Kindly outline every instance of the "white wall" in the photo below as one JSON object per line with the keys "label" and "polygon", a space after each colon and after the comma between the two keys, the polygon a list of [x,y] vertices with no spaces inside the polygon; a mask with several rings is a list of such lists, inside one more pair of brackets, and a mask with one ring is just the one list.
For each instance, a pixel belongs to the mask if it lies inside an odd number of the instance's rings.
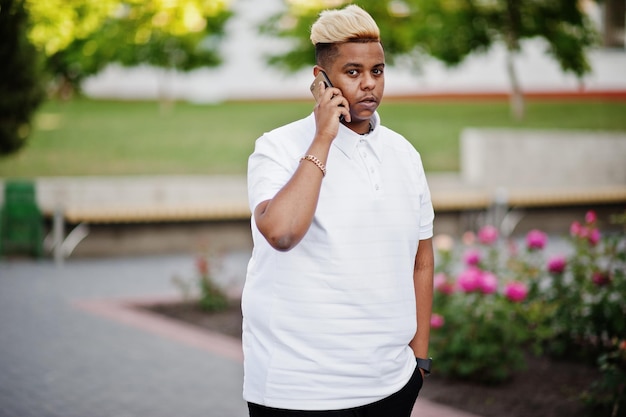
{"label": "white wall", "polygon": [[[144,67],[129,69],[112,65],[98,75],[87,80],[83,86],[87,95],[100,98],[154,99],[163,91],[171,97],[197,102],[216,102],[224,100],[270,98],[297,98],[306,97],[310,94],[308,87],[312,79],[311,70],[302,71],[296,74],[285,74],[264,64],[264,55],[282,46],[281,41],[260,37],[256,28],[261,21],[281,7],[281,0],[235,0],[233,4],[236,14],[227,27],[227,37],[223,46],[224,65],[216,69],[203,69],[186,73],[166,74],[161,70]],[[409,95],[451,93],[500,93],[509,91],[509,83],[505,69],[505,50],[497,46],[487,54],[468,57],[458,68],[448,69],[435,60],[427,62],[419,74],[400,67],[389,68],[386,73],[386,95]],[[528,92],[579,92],[579,81],[572,75],[566,75],[561,72],[557,63],[545,54],[545,45],[540,41],[525,42],[522,53],[515,60],[522,88]],[[626,50],[595,50],[590,53],[593,71],[583,81],[585,91],[626,90]]]}

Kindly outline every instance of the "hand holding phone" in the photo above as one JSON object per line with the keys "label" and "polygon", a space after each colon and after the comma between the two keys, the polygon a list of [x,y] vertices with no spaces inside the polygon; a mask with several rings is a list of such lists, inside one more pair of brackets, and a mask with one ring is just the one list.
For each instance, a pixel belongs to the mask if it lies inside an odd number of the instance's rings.
{"label": "hand holding phone", "polygon": [[320,82],[323,82],[326,88],[333,86],[324,70],[320,70],[314,80],[310,87],[310,89],[316,101],[319,102],[321,97]]}
{"label": "hand holding phone", "polygon": [[[323,82],[326,88],[332,88],[334,87],[331,82],[324,70],[320,70],[314,80],[310,87],[310,89],[317,103],[321,101],[322,92],[320,88],[320,83]],[[344,122],[344,115],[341,115],[339,118],[341,122]],[[343,105],[339,105],[340,107],[344,107]]]}

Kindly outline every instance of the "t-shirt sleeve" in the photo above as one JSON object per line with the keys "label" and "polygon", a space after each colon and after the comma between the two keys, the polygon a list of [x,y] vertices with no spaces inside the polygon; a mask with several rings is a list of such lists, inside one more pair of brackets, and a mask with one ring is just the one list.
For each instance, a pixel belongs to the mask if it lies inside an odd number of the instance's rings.
{"label": "t-shirt sleeve", "polygon": [[275,140],[273,140],[266,134],[256,140],[254,153],[249,157],[248,164],[248,199],[251,212],[253,212],[257,205],[262,202],[273,198],[276,194],[289,180],[293,174],[294,167],[292,159],[285,155],[285,150],[278,147]]}
{"label": "t-shirt sleeve", "polygon": [[418,180],[419,194],[421,198],[420,205],[420,222],[419,239],[424,240],[433,237],[434,229],[433,225],[435,216],[430,191],[420,155],[418,152],[417,157]]}
{"label": "t-shirt sleeve", "polygon": [[430,192],[428,185],[426,181],[426,177],[424,176],[425,191],[422,196],[421,207],[420,231],[420,235],[419,239],[422,240],[427,239],[433,237],[434,211],[432,204]]}

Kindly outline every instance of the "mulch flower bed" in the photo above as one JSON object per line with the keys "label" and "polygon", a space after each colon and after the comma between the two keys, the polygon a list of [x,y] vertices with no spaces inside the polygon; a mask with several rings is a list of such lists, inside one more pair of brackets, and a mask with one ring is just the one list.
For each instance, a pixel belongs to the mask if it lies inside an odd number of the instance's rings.
{"label": "mulch flower bed", "polygon": [[[485,417],[582,417],[586,415],[580,395],[599,374],[595,368],[573,363],[552,361],[546,358],[538,358],[529,355],[527,369],[517,374],[512,381],[494,386],[487,386],[468,382],[446,379],[436,374],[436,357],[433,376],[428,377],[420,394],[421,397]],[[162,304],[149,307],[150,311],[213,331],[240,338],[242,321],[240,307],[235,303],[224,311],[208,313],[199,308],[198,303],[188,302],[186,303]]]}

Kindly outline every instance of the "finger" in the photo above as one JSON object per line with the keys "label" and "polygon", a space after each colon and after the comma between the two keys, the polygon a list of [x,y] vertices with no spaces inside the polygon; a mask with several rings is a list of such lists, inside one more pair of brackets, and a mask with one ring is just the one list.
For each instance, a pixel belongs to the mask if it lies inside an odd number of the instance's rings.
{"label": "finger", "polygon": [[348,107],[339,107],[340,109],[341,114],[346,122],[351,122],[351,116]]}
{"label": "finger", "polygon": [[350,121],[349,107],[349,103],[348,101],[345,97],[341,96],[338,104],[337,104],[340,109],[341,109],[341,113],[346,121]]}
{"label": "finger", "polygon": [[324,81],[321,81],[320,80],[318,89],[319,87],[320,94],[324,94],[324,93],[326,89],[326,85]]}

